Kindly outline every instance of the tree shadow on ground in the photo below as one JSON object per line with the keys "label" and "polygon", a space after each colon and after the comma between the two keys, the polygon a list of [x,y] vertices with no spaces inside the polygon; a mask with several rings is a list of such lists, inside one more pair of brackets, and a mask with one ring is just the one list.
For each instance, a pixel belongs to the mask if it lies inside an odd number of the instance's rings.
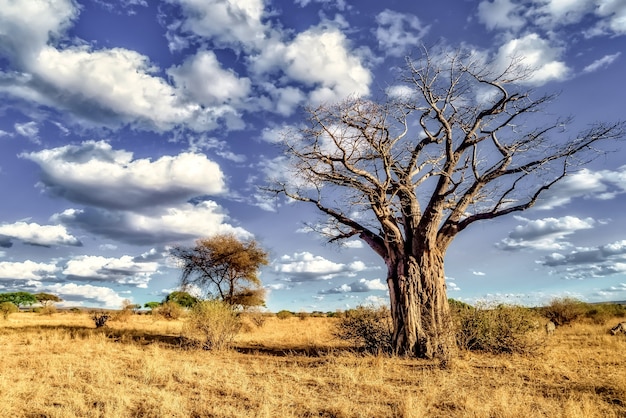
{"label": "tree shadow on ground", "polygon": [[[0,327],[0,335],[23,334],[37,334],[50,331],[57,331],[68,335],[70,339],[88,339],[98,336],[102,336],[116,343],[146,345],[157,344],[162,347],[173,349],[201,349],[202,345],[195,340],[179,335],[154,333],[144,330],[114,328],[107,325],[103,327],[76,325],[26,325],[28,326]],[[359,354],[364,352],[357,348],[320,345],[292,346],[274,346],[239,343],[235,343],[232,347],[233,351],[247,355],[262,355],[276,357],[290,357],[294,356],[309,357],[323,357],[333,354]]]}

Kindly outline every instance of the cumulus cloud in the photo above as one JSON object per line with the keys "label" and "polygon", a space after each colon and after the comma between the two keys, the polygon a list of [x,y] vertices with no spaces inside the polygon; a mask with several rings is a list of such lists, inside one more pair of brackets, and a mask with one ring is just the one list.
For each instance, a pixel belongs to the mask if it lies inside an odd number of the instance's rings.
{"label": "cumulus cloud", "polygon": [[53,221],[75,227],[79,227],[89,232],[115,240],[137,245],[153,245],[192,240],[220,233],[232,233],[243,238],[249,238],[251,234],[242,228],[227,224],[229,217],[219,205],[212,201],[203,201],[196,204],[186,203],[173,206],[164,206],[140,213],[99,209],[98,208],[68,209],[51,217]]}
{"label": "cumulus cloud", "polygon": [[626,240],[623,240],[604,245],[592,247],[579,247],[567,253],[562,253],[556,252],[544,257],[539,263],[545,266],[556,268],[558,273],[569,279],[579,279],[594,278],[626,273]]}
{"label": "cumulus cloud", "polygon": [[47,285],[44,290],[51,292],[58,295],[64,300],[66,305],[81,305],[85,303],[94,304],[104,308],[119,308],[126,298],[121,296],[112,289],[104,286],[96,286],[89,284],[63,283],[56,283],[58,284]]}
{"label": "cumulus cloud", "polygon": [[512,39],[500,47],[497,53],[496,61],[501,68],[505,68],[510,63],[511,59],[518,57],[522,58],[522,64],[532,70],[531,75],[523,82],[530,85],[542,85],[553,80],[558,81],[566,79],[570,74],[570,70],[564,62],[560,60],[563,53],[562,48],[554,46],[548,40],[542,39],[537,33],[532,33],[519,38]]}
{"label": "cumulus cloud", "polygon": [[168,71],[178,89],[186,96],[203,105],[209,106],[240,102],[250,94],[251,82],[249,78],[239,78],[234,71],[223,69],[214,52],[203,50],[188,58],[179,66],[172,67]]}
{"label": "cumulus cloud", "polygon": [[68,280],[84,280],[89,281],[93,280],[111,282],[122,284],[130,284],[142,288],[146,288],[154,273],[158,271],[158,263],[152,262],[138,262],[131,256],[125,255],[118,258],[108,258],[100,256],[80,256],[70,259],[67,263],[62,273],[66,275]]}
{"label": "cumulus cloud", "polygon": [[552,209],[569,203],[575,198],[582,197],[603,200],[611,199],[620,194],[626,192],[626,166],[623,166],[616,170],[606,170],[594,171],[587,169],[583,169],[575,173],[571,174],[554,186],[541,196],[536,206],[538,209]]}
{"label": "cumulus cloud", "polygon": [[353,282],[349,284],[345,284],[338,287],[333,288],[325,290],[321,290],[317,293],[322,294],[330,294],[353,293],[359,293],[373,291],[383,291],[387,290],[387,286],[379,279],[375,279],[369,280],[363,278],[358,281]]}
{"label": "cumulus cloud", "polygon": [[410,14],[397,12],[386,9],[376,16],[376,22],[378,26],[375,32],[378,43],[379,49],[385,52],[387,55],[399,57],[405,55],[413,48],[420,45],[422,39],[430,29],[430,25],[424,25],[417,16]]}
{"label": "cumulus cloud", "polygon": [[567,216],[559,218],[547,218],[532,220],[517,216],[516,219],[525,224],[516,226],[509,236],[499,243],[498,247],[505,250],[515,250],[527,248],[541,250],[562,250],[572,245],[564,241],[566,237],[579,230],[589,229],[594,227],[595,219],[589,218],[582,219],[572,216]]}
{"label": "cumulus cloud", "polygon": [[12,224],[4,224],[0,225],[0,242],[2,242],[2,237],[9,239],[17,239],[27,244],[48,247],[59,245],[74,246],[81,246],[82,244],[77,238],[68,233],[67,229],[62,225],[40,225],[36,223],[17,222]]}
{"label": "cumulus cloud", "polygon": [[498,0],[490,1],[486,0],[480,2],[478,6],[478,20],[486,26],[488,30],[501,29],[506,29],[517,30],[524,26],[526,22],[524,18],[520,15],[523,9],[520,5],[515,3],[510,0]]}
{"label": "cumulus cloud", "polygon": [[178,25],[182,32],[211,40],[213,44],[219,47],[229,47],[235,49],[259,48],[266,38],[266,33],[269,29],[262,21],[264,14],[264,0],[247,0],[237,1],[215,0],[169,0],[173,3],[178,4],[182,7],[183,19]]}
{"label": "cumulus cloud", "polygon": [[298,252],[291,255],[284,255],[274,262],[274,270],[287,281],[296,282],[301,282],[319,280],[328,280],[341,275],[350,277],[361,271],[366,270],[365,264],[360,261],[356,261],[349,264],[335,263],[320,256],[316,256],[309,252]]}
{"label": "cumulus cloud", "polygon": [[25,280],[42,281],[54,277],[59,268],[56,264],[50,263],[40,263],[29,260],[21,262],[0,262],[0,280]]}
{"label": "cumulus cloud", "polygon": [[225,192],[224,177],[219,166],[202,154],[184,153],[174,156],[163,156],[154,161],[147,159],[134,159],[131,152],[112,149],[111,145],[103,141],[88,141],[78,145],[68,145],[57,148],[21,155],[39,164],[42,171],[41,180],[44,188],[52,194],[63,197],[73,202],[113,209],[136,209],[142,207],[150,207],[188,199],[197,195],[218,194]]}

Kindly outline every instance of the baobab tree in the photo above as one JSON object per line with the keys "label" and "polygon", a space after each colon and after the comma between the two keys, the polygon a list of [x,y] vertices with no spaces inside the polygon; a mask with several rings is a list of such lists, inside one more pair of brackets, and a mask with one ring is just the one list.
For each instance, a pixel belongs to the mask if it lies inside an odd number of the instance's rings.
{"label": "baobab tree", "polygon": [[623,138],[624,123],[596,123],[573,135],[566,130],[571,118],[546,117],[543,111],[555,95],[535,96],[525,83],[533,73],[518,59],[512,59],[506,69],[463,51],[434,56],[425,51],[419,59],[408,59],[402,86],[378,101],[355,97],[339,103],[308,109],[305,127],[283,132],[283,145],[288,161],[285,175],[272,179],[266,190],[316,207],[326,218],[319,228],[332,242],[359,236],[386,263],[393,327],[393,347],[398,354],[446,360],[453,354],[455,346],[445,285],[444,256],[455,237],[475,222],[489,220],[531,208],[546,191],[594,156],[598,142]]}

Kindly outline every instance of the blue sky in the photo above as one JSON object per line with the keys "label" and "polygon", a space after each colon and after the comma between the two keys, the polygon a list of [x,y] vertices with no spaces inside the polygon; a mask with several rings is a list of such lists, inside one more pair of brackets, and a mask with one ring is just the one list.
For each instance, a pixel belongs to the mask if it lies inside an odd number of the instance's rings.
{"label": "blue sky", "polygon": [[[281,170],[282,159],[276,144],[280,131],[303,121],[303,107],[340,100],[351,95],[375,96],[395,86],[405,55],[418,55],[422,45],[470,48],[493,59],[519,54],[536,71],[527,84],[538,92],[561,92],[549,114],[575,116],[572,133],[597,120],[614,121],[625,118],[626,4],[623,0],[448,1],[432,2],[329,0],[80,0],[0,0],[0,292],[20,290],[58,293],[68,305],[118,308],[125,298],[137,303],[159,300],[176,287],[180,273],[167,254],[171,245],[189,245],[196,239],[225,231],[256,239],[270,252],[271,264],[261,271],[270,310],[332,310],[387,300],[384,262],[356,239],[340,247],[327,244],[304,226],[320,218],[310,207],[286,204],[277,208],[258,191],[269,174]],[[569,296],[591,301],[626,300],[626,151],[617,143],[610,153],[562,181],[534,210],[470,227],[459,236],[445,257],[449,297],[471,302],[488,299],[528,304],[542,304],[555,297]]]}

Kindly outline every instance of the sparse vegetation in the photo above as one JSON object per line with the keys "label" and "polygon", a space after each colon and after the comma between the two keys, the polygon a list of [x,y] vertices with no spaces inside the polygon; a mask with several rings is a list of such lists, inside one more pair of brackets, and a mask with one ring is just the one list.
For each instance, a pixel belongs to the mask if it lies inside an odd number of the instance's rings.
{"label": "sparse vegetation", "polygon": [[608,328],[583,320],[562,328],[551,338],[546,340],[544,349],[532,355],[514,353],[506,355],[464,351],[443,370],[430,360],[354,354],[350,342],[333,338],[332,332],[339,319],[310,317],[307,321],[283,320],[268,316],[264,326],[236,336],[232,343],[235,349],[210,353],[181,343],[182,328],[188,319],[166,321],[159,317],[135,314],[126,322],[110,322],[105,332],[94,329],[90,313],[61,311],[48,317],[25,311],[0,323],[0,402],[2,415],[18,418],[35,417],[172,417],[333,417],[522,417],[597,418],[626,416],[626,375],[618,370],[626,350],[626,337],[609,335]]}
{"label": "sparse vegetation", "polygon": [[357,308],[346,311],[342,317],[338,319],[335,335],[340,339],[349,341],[358,347],[363,347],[366,352],[373,354],[392,353],[393,348],[392,343],[392,322],[391,315],[387,307],[358,306]]}
{"label": "sparse vegetation", "polygon": [[208,300],[197,303],[191,310],[187,321],[185,325],[184,332],[186,336],[197,341],[204,349],[211,350],[221,350],[229,348],[232,343],[234,338],[240,329],[241,323],[236,312],[231,305],[220,300]]}
{"label": "sparse vegetation", "polygon": [[581,318],[589,309],[589,305],[579,300],[572,298],[555,298],[547,306],[543,308],[543,315],[557,326],[561,326],[569,324]]}
{"label": "sparse vegetation", "polygon": [[543,329],[541,325],[541,318],[531,310],[523,307],[502,305],[494,306],[481,306],[475,307],[459,305],[455,305],[453,317],[457,320],[456,338],[458,346],[463,350],[482,351],[498,354],[503,353],[519,353],[524,354],[533,353],[544,345],[545,341]]}

